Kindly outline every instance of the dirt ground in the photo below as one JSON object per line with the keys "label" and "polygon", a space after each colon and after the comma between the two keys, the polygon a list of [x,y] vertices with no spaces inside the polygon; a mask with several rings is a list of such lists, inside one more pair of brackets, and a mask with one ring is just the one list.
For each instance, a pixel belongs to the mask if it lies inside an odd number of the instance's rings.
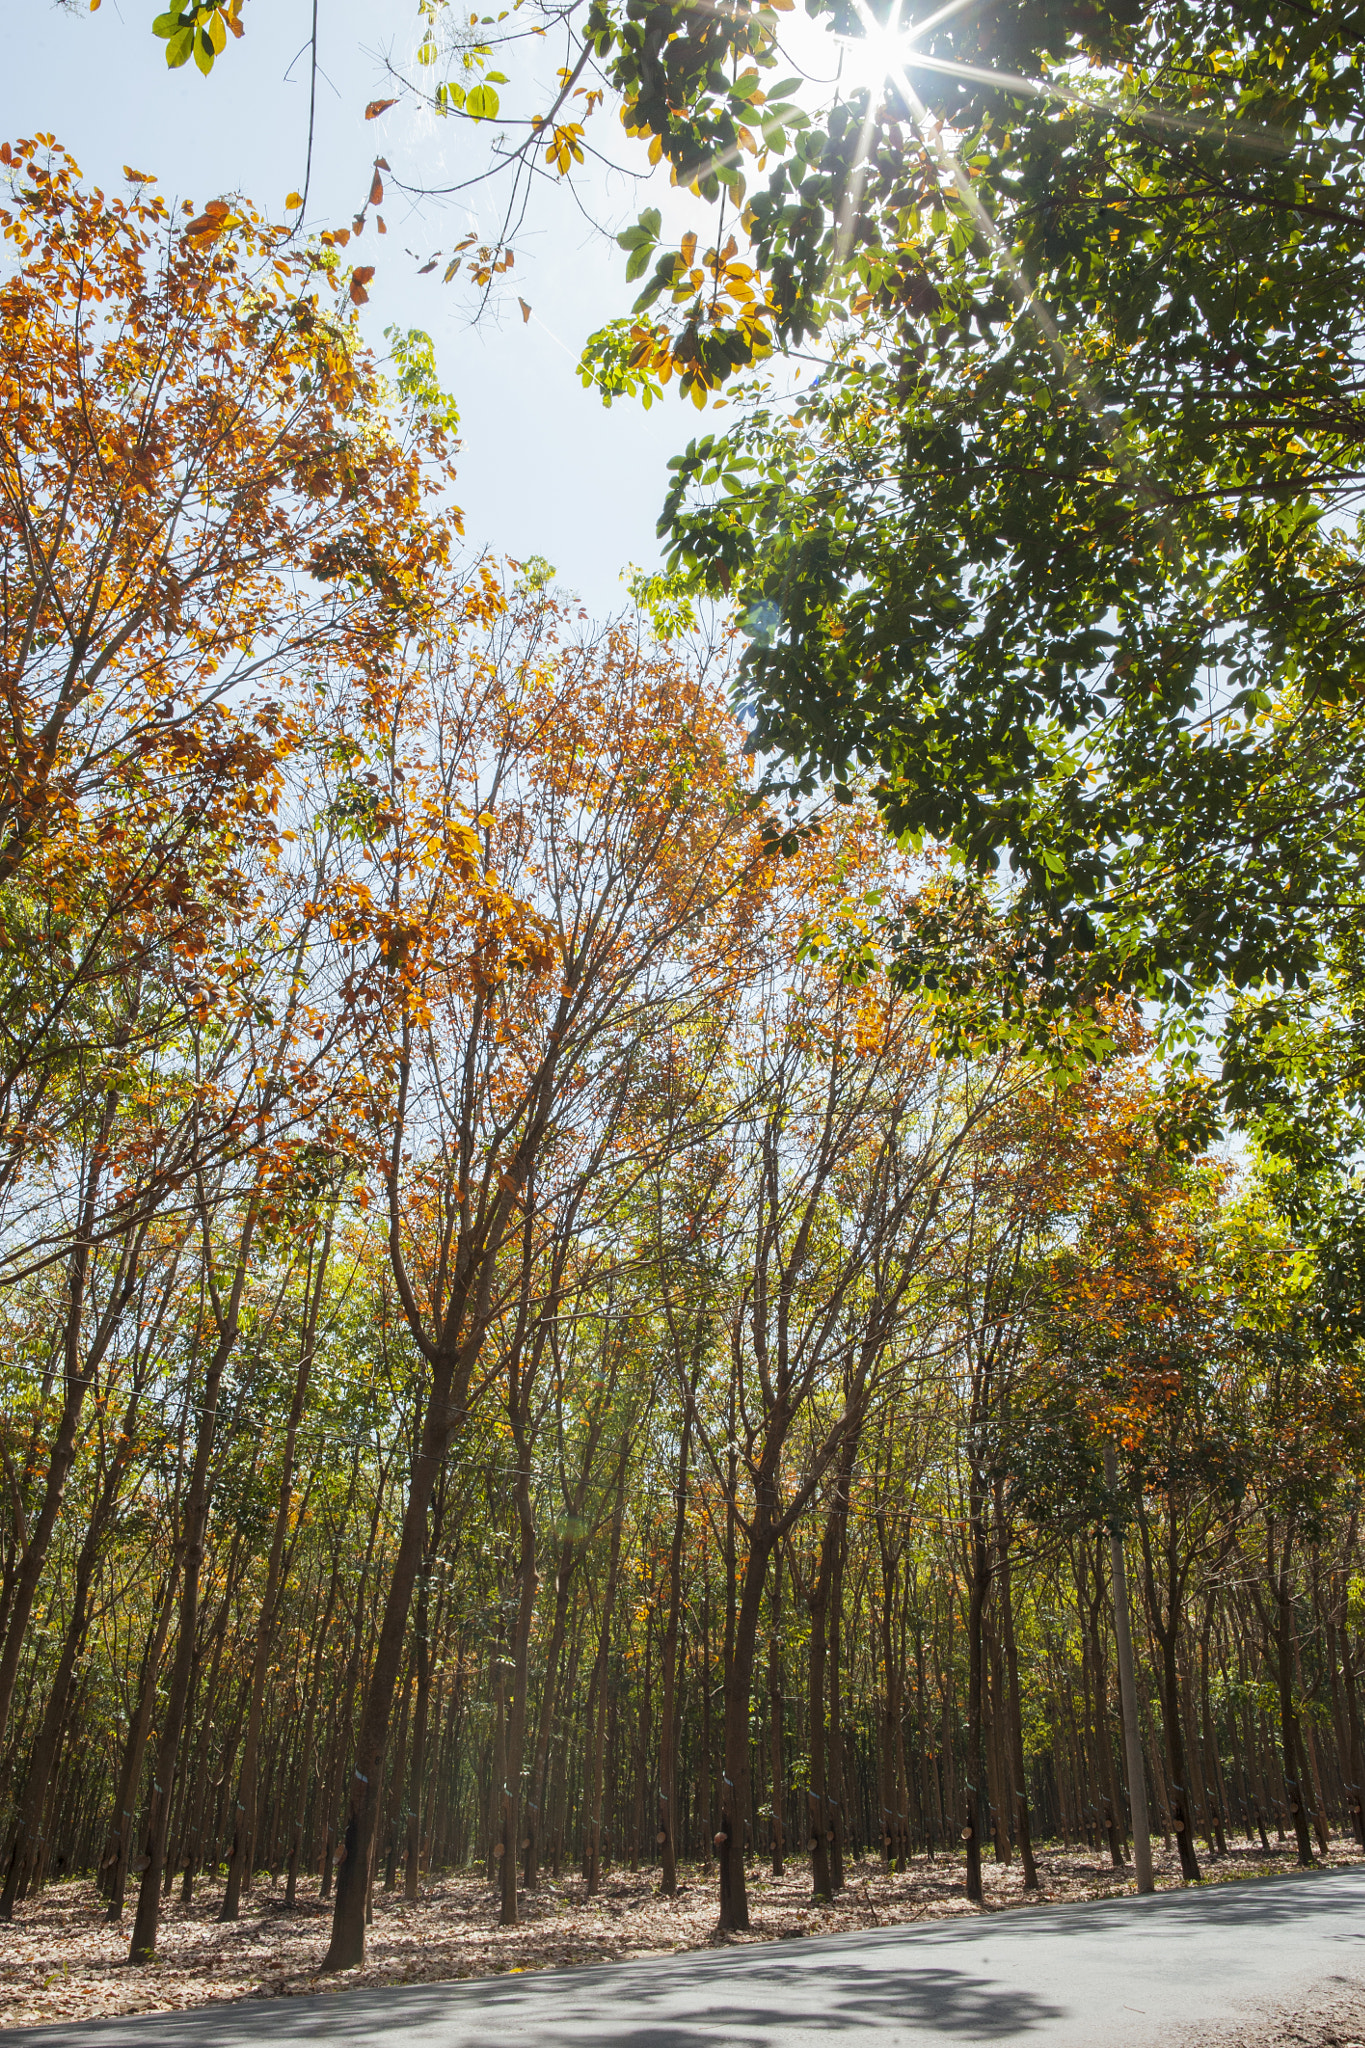
{"label": "dirt ground", "polygon": [[[974,1913],[965,1896],[962,1856],[888,1876],[874,1860],[852,1864],[845,1889],[834,1907],[813,1907],[804,1861],[777,1880],[757,1861],[749,1872],[752,1934],[718,1937],[714,1883],[696,1866],[683,1871],[676,1900],[660,1898],[657,1871],[609,1870],[599,1895],[590,1901],[576,1872],[522,1896],[522,1925],[507,1930],[496,1926],[497,1898],[482,1876],[464,1872],[433,1876],[415,1906],[377,1887],[365,1970],[324,1978],[318,1969],[328,1938],[330,1908],[317,1898],[315,1878],[291,1913],[282,1909],[283,1888],[260,1876],[235,1926],[216,1922],[222,1884],[204,1882],[190,1908],[168,1901],[156,1962],[131,1969],[125,1962],[131,1912],[122,1927],[109,1924],[93,1884],[83,1879],[55,1884],[19,1907],[13,1924],[0,1930],[0,2026],[184,2008],[225,2000],[341,1990],[350,1986],[411,1983],[624,1959],[740,1941],[766,1941]],[[1320,2010],[1267,2018],[1268,2031],[1208,2036],[1209,2048],[1365,2048],[1365,1995],[1336,1988],[1326,1987]],[[1039,1856],[1043,1904],[1117,1895],[1132,1883],[1095,1856],[1044,1847]],[[1205,1864],[1209,1882],[1294,1866],[1291,1853],[1264,1854],[1245,1845]],[[1027,1909],[1017,1862],[986,1870],[987,1910]],[[1175,1860],[1157,1847],[1158,1885],[1179,1885]],[[1327,1860],[1335,1865],[1360,1860],[1355,1843],[1336,1842]]]}
{"label": "dirt ground", "polygon": [[1333,1979],[1294,2008],[1276,2008],[1258,2016],[1254,2021],[1182,2037],[1178,2048],[1365,2048],[1365,1985],[1352,1985],[1343,1979]]}

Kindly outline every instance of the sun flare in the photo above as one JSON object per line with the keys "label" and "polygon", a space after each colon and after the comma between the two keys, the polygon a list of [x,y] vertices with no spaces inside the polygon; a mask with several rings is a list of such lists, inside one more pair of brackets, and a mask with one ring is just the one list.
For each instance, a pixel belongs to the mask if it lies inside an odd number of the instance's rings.
{"label": "sun flare", "polygon": [[925,36],[973,4],[975,0],[954,0],[912,21],[905,20],[905,0],[897,0],[886,23],[878,20],[863,0],[854,0],[863,33],[844,39],[844,71],[849,83],[877,92],[888,82],[899,82]]}

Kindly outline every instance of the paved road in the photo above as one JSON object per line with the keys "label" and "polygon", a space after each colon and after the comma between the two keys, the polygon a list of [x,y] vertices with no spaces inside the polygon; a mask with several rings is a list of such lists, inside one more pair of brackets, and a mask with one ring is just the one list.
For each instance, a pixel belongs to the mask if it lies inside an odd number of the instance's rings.
{"label": "paved road", "polygon": [[1365,1867],[1077,1906],[1009,1912],[987,1918],[702,1952],[618,1965],[387,1990],[363,1990],[201,2009],[196,2012],[15,2030],[5,2034],[3,2048],[278,2048],[325,2043],[332,2048],[725,2048],[900,2048],[900,2044],[988,2044],[996,2048],[1156,2048],[1192,2025],[1253,2015],[1260,2001],[1285,2002],[1332,1979],[1365,1986]]}

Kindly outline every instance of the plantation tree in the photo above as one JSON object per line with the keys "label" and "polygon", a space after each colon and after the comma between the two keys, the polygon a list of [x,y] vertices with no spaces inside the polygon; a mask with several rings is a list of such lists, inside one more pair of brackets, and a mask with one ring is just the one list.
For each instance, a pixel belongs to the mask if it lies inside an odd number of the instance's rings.
{"label": "plantation tree", "polygon": [[[626,1171],[648,1128],[629,1096],[647,1077],[646,1044],[679,1004],[700,1016],[725,993],[743,956],[749,900],[765,865],[761,836],[744,798],[738,736],[705,675],[617,627],[599,640],[568,638],[554,602],[526,583],[504,594],[486,576],[466,587],[464,629],[416,646],[394,687],[393,742],[361,776],[358,746],[338,794],[375,876],[354,882],[350,932],[357,948],[357,1011],[378,1020],[368,1069],[383,1085],[366,1103],[375,1167],[384,1184],[395,1283],[428,1376],[403,1525],[357,1741],[328,1967],[360,1961],[382,1765],[428,1504],[442,1463],[464,1426],[485,1339],[518,1293],[517,1256],[560,1205],[571,1216],[610,1129],[615,1172]],[[509,1763],[507,1861],[518,1844],[516,1798]],[[536,1568],[523,1526],[522,1583]]]}
{"label": "plantation tree", "polygon": [[[179,971],[212,980],[221,967],[209,935],[229,879],[217,850],[275,807],[278,762],[292,750],[301,716],[297,670],[324,647],[346,649],[361,699],[401,624],[425,604],[425,575],[449,547],[449,530],[425,500],[446,472],[448,415],[425,404],[420,364],[403,357],[405,397],[381,386],[324,259],[293,246],[242,202],[176,217],[141,173],[129,172],[127,198],[86,187],[70,157],[49,139],[0,145],[8,201],[0,215],[12,265],[0,289],[0,655],[7,710],[0,746],[0,908],[7,960],[28,959],[30,973],[0,981],[0,1188],[9,1198],[27,1160],[71,1109],[70,1061],[86,1060],[80,1101],[99,1100],[114,1004],[160,944]],[[161,1007],[148,1001],[125,1027],[136,1039],[154,1029]]]}
{"label": "plantation tree", "polygon": [[[776,201],[754,199],[755,231],[808,322],[835,307],[839,239],[861,283],[814,385],[780,405],[761,390],[725,434],[699,439],[680,461],[663,524],[677,557],[740,603],[753,636],[743,686],[761,744],[785,756],[799,781],[871,767],[891,826],[950,840],[983,872],[1007,859],[1020,938],[1012,999],[1029,976],[1056,1001],[1117,982],[1184,1001],[1222,980],[1292,989],[1316,971],[1338,894],[1358,875],[1358,450],[1350,430],[1359,352],[1362,72],[1353,9],[1198,6],[1093,9],[1065,52],[1047,10],[973,8],[887,56],[885,83],[845,113],[864,157],[857,190],[826,177],[827,152]],[[907,964],[952,980],[958,966],[947,943]]]}
{"label": "plantation tree", "polygon": [[[699,1435],[726,1521],[727,1610],[723,1787],[718,1835],[721,1928],[748,1928],[742,1833],[749,1809],[749,1721],[756,1641],[769,1562],[862,1426],[867,1403],[913,1304],[914,1284],[937,1245],[958,1154],[980,1108],[953,1095],[947,1073],[934,1058],[922,1012],[884,980],[874,954],[864,980],[848,977],[844,955],[864,953],[871,903],[897,879],[852,831],[802,854],[769,932],[762,973],[737,1029],[738,1100],[729,1149],[728,1285],[724,1405]],[[825,1830],[825,1801],[816,1793],[817,1839]]]}

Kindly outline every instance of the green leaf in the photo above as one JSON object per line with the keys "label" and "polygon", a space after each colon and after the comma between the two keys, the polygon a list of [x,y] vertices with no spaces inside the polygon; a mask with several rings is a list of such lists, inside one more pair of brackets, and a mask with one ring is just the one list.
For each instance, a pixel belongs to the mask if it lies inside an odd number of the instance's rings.
{"label": "green leaf", "polygon": [[166,60],[169,68],[179,68],[187,62],[194,46],[195,32],[193,27],[181,28],[167,43]]}
{"label": "green leaf", "polygon": [[163,39],[170,39],[182,25],[182,16],[178,10],[162,13],[155,18],[152,25],[152,34]]}
{"label": "green leaf", "polygon": [[500,103],[498,95],[489,84],[484,83],[474,87],[468,92],[465,102],[465,110],[470,117],[476,120],[491,119],[497,115]]}

